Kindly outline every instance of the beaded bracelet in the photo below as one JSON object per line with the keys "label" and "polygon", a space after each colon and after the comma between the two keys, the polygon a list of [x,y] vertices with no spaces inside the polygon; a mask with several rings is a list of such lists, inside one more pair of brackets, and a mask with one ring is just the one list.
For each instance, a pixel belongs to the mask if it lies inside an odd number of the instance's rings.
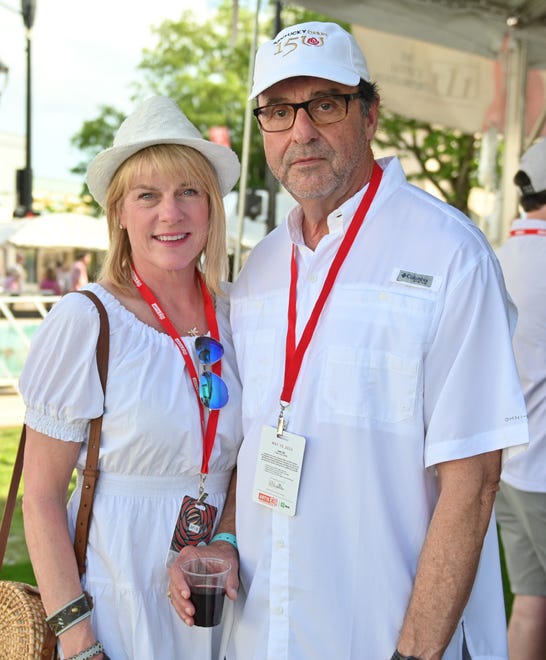
{"label": "beaded bracelet", "polygon": [[65,605],[50,616],[45,619],[47,623],[55,635],[58,636],[65,632],[70,628],[91,615],[92,606],[85,593],[83,593]]}
{"label": "beaded bracelet", "polygon": [[76,655],[68,657],[67,660],[88,660],[102,653],[103,653],[106,660],[107,656],[104,653],[104,648],[101,642],[97,640],[93,645],[82,651]]}
{"label": "beaded bracelet", "polygon": [[212,538],[210,542],[211,544],[217,541],[223,541],[227,542],[233,546],[236,550],[238,549],[237,540],[235,535],[230,533],[218,533]]}

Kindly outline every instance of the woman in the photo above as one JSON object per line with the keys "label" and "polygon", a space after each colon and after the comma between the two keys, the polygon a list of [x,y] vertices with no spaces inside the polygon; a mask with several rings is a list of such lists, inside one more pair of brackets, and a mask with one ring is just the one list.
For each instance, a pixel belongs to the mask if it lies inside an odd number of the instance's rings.
{"label": "woman", "polygon": [[39,288],[41,292],[46,292],[50,293],[54,295],[62,295],[61,287],[57,278],[56,272],[54,268],[50,266],[46,270],[44,276],[40,282]]}
{"label": "woman", "polygon": [[[91,192],[107,213],[111,246],[97,283],[86,286],[104,302],[110,322],[110,360],[104,402],[94,356],[100,321],[94,304],[79,293],[68,294],[56,304],[36,334],[19,385],[26,404],[27,442],[24,471],[24,514],[27,545],[47,613],[50,617],[87,591],[94,601],[90,615],[60,632],[59,645],[65,658],[110,658],[114,660],[210,658],[221,630],[185,627],[167,599],[167,559],[182,503],[192,506],[204,489],[209,517],[200,539],[179,524],[176,546],[210,540],[222,509],[241,436],[240,393],[228,322],[227,299],[219,284],[226,272],[225,221],[222,198],[239,178],[239,161],[231,150],[204,140],[171,99],[152,97],[121,125],[112,147],[100,153],[89,166],[87,182]],[[99,463],[100,473],[94,500],[87,551],[87,569],[80,583],[72,547],[89,420],[101,415],[105,403]],[[230,399],[205,404],[220,411],[210,411],[203,403],[195,383],[200,368],[195,349],[196,335],[212,336],[222,343],[221,375]],[[66,495],[74,466],[78,472],[78,485],[66,509]]]}

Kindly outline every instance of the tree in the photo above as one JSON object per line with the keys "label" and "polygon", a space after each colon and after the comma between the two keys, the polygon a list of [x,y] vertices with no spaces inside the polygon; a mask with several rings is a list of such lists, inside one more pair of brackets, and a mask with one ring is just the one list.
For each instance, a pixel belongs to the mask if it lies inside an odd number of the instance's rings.
{"label": "tree", "polygon": [[[86,172],[88,164],[92,159],[96,155],[105,148],[111,145],[116,131],[120,124],[124,120],[125,115],[111,106],[104,105],[100,107],[100,114],[96,119],[85,121],[80,131],[71,138],[71,144],[85,155],[85,159],[79,162],[76,166],[71,169],[72,173],[84,176]],[[83,199],[89,203],[92,207],[95,215],[101,214],[101,209],[91,196],[86,184],[84,183],[81,195]]]}
{"label": "tree", "polygon": [[[157,39],[155,49],[144,49],[139,69],[142,74],[141,82],[132,84],[134,103],[153,93],[173,97],[205,138],[211,126],[225,126],[229,129],[232,149],[241,156],[247,93],[249,59],[254,23],[254,11],[229,0],[223,0],[213,12],[204,18],[191,11],[184,11],[179,20],[167,20],[153,30]],[[470,188],[476,183],[476,156],[479,144],[475,136],[409,119],[382,110],[379,133],[375,142],[380,146],[395,150],[398,155],[413,155],[418,166],[418,172],[408,176],[415,180],[428,180],[445,200],[467,213]],[[85,122],[80,132],[73,136],[71,143],[86,156],[71,172],[84,174],[88,163],[97,152],[112,144],[114,133],[125,116],[112,106],[103,106],[98,117]],[[253,121],[250,144],[248,188],[266,188],[266,164],[258,128]],[[281,8],[283,25],[313,20],[336,20],[294,5],[286,5]],[[274,31],[274,12],[267,9],[260,14],[260,34],[272,38]],[[350,26],[339,23],[349,30]]]}
{"label": "tree", "polygon": [[408,179],[429,182],[435,187],[439,195],[449,203],[469,215],[468,200],[471,188],[477,184],[477,161],[480,143],[476,136],[439,126],[434,126],[428,123],[406,118],[387,111],[382,111],[379,130],[375,140],[379,146],[394,150],[400,156],[412,156],[417,164],[418,172],[408,175]]}

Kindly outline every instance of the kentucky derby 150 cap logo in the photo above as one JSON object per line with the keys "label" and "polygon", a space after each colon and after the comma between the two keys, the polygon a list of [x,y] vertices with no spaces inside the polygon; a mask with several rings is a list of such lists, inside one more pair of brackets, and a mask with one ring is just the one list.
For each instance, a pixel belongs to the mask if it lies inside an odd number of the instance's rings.
{"label": "kentucky derby 150 cap logo", "polygon": [[295,51],[300,45],[315,47],[319,47],[324,46],[325,38],[327,34],[323,32],[317,32],[309,30],[296,30],[285,35],[275,43],[276,47],[274,55],[280,55],[284,57]]}

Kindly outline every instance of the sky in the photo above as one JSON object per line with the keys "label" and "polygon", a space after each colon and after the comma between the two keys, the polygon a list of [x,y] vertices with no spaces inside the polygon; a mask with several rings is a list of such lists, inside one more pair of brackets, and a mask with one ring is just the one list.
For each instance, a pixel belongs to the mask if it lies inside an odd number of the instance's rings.
{"label": "sky", "polygon": [[[69,172],[81,159],[81,154],[70,145],[70,138],[81,129],[84,121],[97,118],[101,105],[109,104],[128,114],[132,109],[130,83],[138,80],[138,67],[143,48],[155,46],[151,28],[168,19],[178,19],[185,9],[206,10],[207,0],[59,0],[36,0],[36,13],[31,39],[32,125],[31,140],[33,177],[72,181],[79,180]],[[0,61],[9,68],[6,85],[0,73],[0,132],[24,137],[26,133],[26,30],[21,16],[21,0],[0,0]]]}

